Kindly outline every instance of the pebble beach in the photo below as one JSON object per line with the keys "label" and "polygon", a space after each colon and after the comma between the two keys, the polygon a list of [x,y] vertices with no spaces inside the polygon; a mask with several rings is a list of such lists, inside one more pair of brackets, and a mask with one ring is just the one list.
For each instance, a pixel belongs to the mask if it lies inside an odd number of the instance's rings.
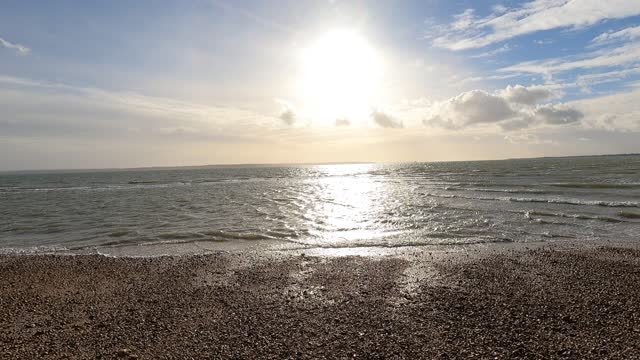
{"label": "pebble beach", "polygon": [[34,255],[2,255],[0,259],[0,357],[4,359],[66,359],[341,358],[497,358],[640,359],[640,250],[620,247],[564,248],[544,248],[454,253],[407,252],[394,256],[316,256],[303,253],[231,252],[189,256],[133,257]]}

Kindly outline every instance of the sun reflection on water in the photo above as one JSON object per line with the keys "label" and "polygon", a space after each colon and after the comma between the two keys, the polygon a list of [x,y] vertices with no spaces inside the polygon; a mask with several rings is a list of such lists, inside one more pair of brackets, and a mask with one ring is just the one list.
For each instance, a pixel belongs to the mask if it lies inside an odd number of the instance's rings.
{"label": "sun reflection on water", "polygon": [[314,220],[312,235],[317,238],[325,245],[354,242],[358,240],[373,240],[384,236],[384,231],[378,222],[382,215],[386,194],[386,183],[375,179],[371,172],[376,164],[342,164],[340,165],[323,165],[316,168],[323,175],[316,180],[316,194],[318,201],[308,209],[305,218]]}

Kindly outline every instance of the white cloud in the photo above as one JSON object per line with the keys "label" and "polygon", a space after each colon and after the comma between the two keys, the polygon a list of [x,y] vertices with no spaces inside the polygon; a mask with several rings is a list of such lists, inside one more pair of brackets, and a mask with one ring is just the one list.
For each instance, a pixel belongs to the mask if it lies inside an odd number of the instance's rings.
{"label": "white cloud", "polygon": [[588,99],[574,101],[567,104],[585,114],[585,118],[582,122],[586,128],[600,129],[612,131],[640,132],[640,89],[635,89],[631,91]]}
{"label": "white cloud", "polygon": [[612,48],[601,49],[576,56],[566,57],[537,61],[524,62],[506,67],[498,70],[499,73],[516,74],[530,73],[542,75],[550,83],[553,76],[575,70],[589,70],[589,72],[575,76],[575,81],[556,85],[560,87],[580,87],[584,93],[590,93],[588,86],[598,84],[618,81],[638,73],[640,66],[640,42],[629,42]]}
{"label": "white cloud", "polygon": [[593,39],[592,42],[599,44],[603,44],[621,40],[632,40],[640,38],[640,26],[636,26],[634,27],[629,27],[615,32],[611,31],[602,34]]}
{"label": "white cloud", "polygon": [[480,58],[493,57],[493,56],[511,51],[511,47],[507,44],[503,45],[503,46],[493,50],[470,56],[468,57],[473,58]]}
{"label": "white cloud", "polygon": [[[577,75],[573,81],[553,82],[545,84],[544,87],[553,93],[550,99],[562,97],[563,93],[560,89],[579,88],[582,93],[587,94],[591,94],[591,86],[608,83],[625,81],[631,79],[635,76],[640,74],[640,64],[635,64],[630,67],[614,70],[597,72],[595,71]],[[521,73],[512,73],[505,77],[497,76],[482,77],[465,79],[466,82],[474,82],[486,80],[492,80],[518,77],[524,75]],[[628,87],[633,87],[635,83],[633,81],[624,83]]]}
{"label": "white cloud", "polygon": [[508,9],[506,6],[498,4],[493,6],[492,9],[495,15],[496,14],[502,14],[508,11]]}
{"label": "white cloud", "polygon": [[500,96],[511,102],[528,105],[533,105],[540,102],[557,96],[558,95],[548,88],[541,86],[536,86],[526,87],[521,85],[509,86],[507,88],[499,92]]}
{"label": "white cloud", "polygon": [[[640,38],[640,26],[635,26],[616,31],[605,32],[594,38],[591,46],[587,46],[588,51],[575,55],[539,60],[521,62],[496,70],[501,74],[513,75],[534,74],[542,76],[546,81],[548,86],[556,86],[560,88],[578,87],[582,93],[591,94],[590,86],[598,84],[617,82],[639,73],[640,69],[640,42],[636,41]],[[554,79],[565,77],[561,83],[555,83]]]}
{"label": "white cloud", "polygon": [[403,128],[404,124],[393,116],[387,113],[378,110],[374,110],[371,114],[372,120],[378,125],[385,128]]}
{"label": "white cloud", "polygon": [[463,93],[455,97],[435,104],[426,110],[427,114],[422,121],[425,125],[457,130],[481,125],[496,124],[504,131],[513,131],[534,126],[546,126],[565,125],[578,122],[582,119],[583,115],[580,111],[566,105],[536,105],[540,102],[558,96],[555,92],[547,88],[540,86],[525,87],[520,85],[515,85],[496,92],[492,94],[481,90],[475,90]]}
{"label": "white cloud", "polygon": [[0,37],[0,45],[4,46],[4,47],[15,51],[20,55],[27,55],[31,50],[31,49],[23,45],[15,43],[12,43]]}
{"label": "white cloud", "polygon": [[621,81],[631,76],[640,74],[640,67],[635,67],[631,68],[604,72],[598,73],[586,74],[577,76],[575,84],[570,84],[570,85],[582,87],[598,84]]}
{"label": "white cloud", "polygon": [[0,106],[3,110],[0,116],[0,133],[7,137],[72,138],[103,138],[124,136],[131,133],[131,129],[137,129],[138,133],[152,138],[155,134],[189,136],[199,139],[208,140],[232,141],[251,138],[260,138],[270,129],[277,128],[278,119],[251,111],[232,107],[212,106],[165,98],[147,96],[134,93],[107,91],[102,89],[78,87],[61,84],[42,82],[0,75]]}
{"label": "white cloud", "polygon": [[640,14],[640,2],[635,0],[535,0],[524,4],[520,7],[507,9],[503,7],[486,17],[476,17],[472,9],[468,9],[454,17],[454,22],[447,26],[439,28],[434,28],[435,34],[428,37],[434,46],[454,50],[462,50],[479,48],[519,36],[546,30],[561,28],[578,28],[591,26],[604,20],[624,18]]}
{"label": "white cloud", "polygon": [[467,9],[462,13],[454,16],[455,21],[451,25],[452,28],[456,30],[465,30],[474,25],[475,18],[473,9]]}
{"label": "white cloud", "polygon": [[577,56],[551,59],[551,60],[532,61],[524,62],[506,67],[498,70],[500,72],[533,73],[547,75],[578,69],[608,68],[620,66],[632,66],[636,64],[640,64],[640,43],[629,42],[623,45],[610,49],[602,49]]}
{"label": "white cloud", "polygon": [[476,82],[480,82],[496,80],[504,80],[513,78],[518,77],[524,75],[521,73],[511,73],[507,74],[491,75],[476,76],[472,76],[464,78],[458,81],[459,84],[463,84]]}

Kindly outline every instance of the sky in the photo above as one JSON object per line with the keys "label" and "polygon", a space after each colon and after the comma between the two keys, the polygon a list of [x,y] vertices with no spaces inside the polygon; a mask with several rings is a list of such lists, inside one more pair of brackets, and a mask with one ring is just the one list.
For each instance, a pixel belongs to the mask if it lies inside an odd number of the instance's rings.
{"label": "sky", "polygon": [[0,10],[0,170],[96,168],[257,163],[371,162],[441,161],[640,152],[640,0],[416,1],[248,1],[203,0],[181,1],[57,1],[5,0]]}

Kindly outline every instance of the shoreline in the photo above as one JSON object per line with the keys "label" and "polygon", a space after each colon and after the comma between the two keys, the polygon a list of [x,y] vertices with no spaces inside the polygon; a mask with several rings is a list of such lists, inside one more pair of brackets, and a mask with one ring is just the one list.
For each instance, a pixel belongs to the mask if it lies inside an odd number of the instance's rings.
{"label": "shoreline", "polygon": [[221,251],[205,255],[142,257],[112,257],[97,255],[0,255],[0,319],[0,358],[222,358],[245,357],[276,358],[353,357],[456,358],[639,358],[640,346],[640,251],[635,243],[574,245],[541,243],[516,246],[472,246],[459,251],[440,252],[423,249],[403,249],[385,253],[334,253],[308,251]]}
{"label": "shoreline", "polygon": [[198,241],[180,242],[169,242],[108,246],[99,246],[75,249],[70,249],[63,246],[15,248],[0,248],[0,257],[23,256],[101,256],[119,258],[143,258],[204,256],[224,253],[251,256],[258,254],[269,254],[274,257],[307,254],[320,257],[361,256],[369,257],[396,256],[404,257],[408,254],[425,253],[447,254],[452,253],[469,253],[489,255],[506,251],[516,251],[536,249],[551,249],[559,251],[585,250],[606,247],[628,248],[640,250],[640,243],[635,241],[590,240],[584,241],[562,239],[558,240],[549,239],[542,241],[519,242],[515,241],[496,241],[450,244],[430,244],[370,245],[365,243],[351,246],[328,246],[299,243],[277,240]]}

